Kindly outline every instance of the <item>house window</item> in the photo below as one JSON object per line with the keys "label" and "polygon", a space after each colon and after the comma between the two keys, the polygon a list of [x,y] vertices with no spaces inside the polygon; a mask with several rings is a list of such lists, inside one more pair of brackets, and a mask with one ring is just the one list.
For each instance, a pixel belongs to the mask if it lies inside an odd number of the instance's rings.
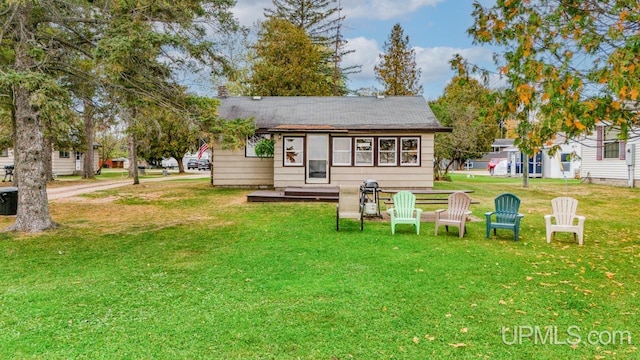
{"label": "house window", "polygon": [[9,156],[8,151],[8,149],[2,149],[0,152],[0,157],[7,157]]}
{"label": "house window", "polygon": [[304,138],[300,137],[285,137],[283,142],[284,144],[284,166],[304,166]]}
{"label": "house window", "polygon": [[419,148],[420,138],[415,137],[411,138],[400,138],[401,147],[400,166],[418,166],[420,158],[419,157]]}
{"label": "house window", "polygon": [[352,141],[351,138],[345,137],[334,137],[333,140],[332,163],[336,166],[350,166],[351,164]]}
{"label": "house window", "polygon": [[571,168],[571,153],[561,153],[560,157],[561,165],[561,170],[564,172],[569,172]]}
{"label": "house window", "polygon": [[373,154],[374,142],[373,138],[355,138],[355,166],[373,166]]}
{"label": "house window", "polygon": [[245,147],[245,157],[258,157],[255,152],[255,146],[260,140],[267,139],[271,139],[271,134],[253,134],[255,135],[251,135],[247,136]]}
{"label": "house window", "polygon": [[397,163],[397,138],[378,138],[378,166],[395,166]]}
{"label": "house window", "polygon": [[59,158],[70,158],[70,152],[68,151],[59,151]]}
{"label": "house window", "polygon": [[605,132],[603,144],[603,154],[605,159],[619,159],[620,155],[620,142],[618,139],[619,130],[612,129]]}

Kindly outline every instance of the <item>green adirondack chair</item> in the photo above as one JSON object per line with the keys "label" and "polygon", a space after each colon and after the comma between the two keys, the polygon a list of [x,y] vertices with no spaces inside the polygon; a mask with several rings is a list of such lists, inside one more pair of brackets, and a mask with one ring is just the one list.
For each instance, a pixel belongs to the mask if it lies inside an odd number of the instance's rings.
{"label": "green adirondack chair", "polygon": [[[507,229],[514,232],[514,241],[518,241],[520,222],[524,215],[519,213],[520,199],[513,194],[505,193],[495,198],[495,211],[485,213],[486,219],[486,238],[489,239],[491,228],[496,236],[496,229]],[[492,221],[492,217],[495,213],[495,221]]]}
{"label": "green adirondack chair", "polygon": [[417,234],[419,235],[420,229],[420,224],[422,209],[415,208],[416,196],[409,191],[400,191],[393,196],[393,207],[387,210],[390,216],[391,222],[391,228],[392,234],[395,234],[395,228],[396,224],[410,224],[415,226]]}

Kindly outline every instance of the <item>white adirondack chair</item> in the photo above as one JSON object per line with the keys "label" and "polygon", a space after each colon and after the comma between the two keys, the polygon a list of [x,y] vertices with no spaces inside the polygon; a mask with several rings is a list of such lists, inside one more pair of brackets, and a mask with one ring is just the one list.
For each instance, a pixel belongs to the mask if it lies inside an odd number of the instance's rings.
{"label": "white adirondack chair", "polygon": [[[574,234],[574,239],[577,237],[579,245],[583,245],[584,227],[585,216],[576,215],[578,200],[570,197],[556,197],[552,201],[553,214],[544,216],[546,224],[546,233],[547,243],[550,243],[555,232],[569,232]],[[551,220],[555,218],[555,223]]]}
{"label": "white adirondack chair", "polygon": [[437,237],[439,226],[444,225],[447,232],[449,225],[458,227],[459,231],[459,238],[462,238],[465,232],[465,226],[467,218],[472,212],[469,209],[471,203],[471,199],[465,192],[455,192],[448,196],[448,209],[439,209],[435,211],[436,216],[435,223],[435,234]]}

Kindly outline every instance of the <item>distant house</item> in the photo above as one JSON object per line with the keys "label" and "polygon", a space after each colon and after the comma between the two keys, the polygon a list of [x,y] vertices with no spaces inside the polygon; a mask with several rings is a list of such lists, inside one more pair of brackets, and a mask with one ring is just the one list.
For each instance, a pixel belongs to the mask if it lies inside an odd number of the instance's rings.
{"label": "distant house", "polygon": [[[234,187],[240,186],[282,189],[291,186],[311,187],[335,185],[358,185],[367,179],[376,179],[382,187],[423,188],[433,188],[434,133],[451,130],[441,126],[423,97],[378,97],[236,97],[222,98],[218,113],[224,119],[253,118],[258,130],[255,136],[251,137],[243,151],[228,151],[214,146],[212,185]],[[253,147],[261,137],[275,140],[274,158],[260,158],[256,156]]]}
{"label": "distant house", "polygon": [[[82,152],[70,150],[54,150],[52,153],[52,171],[58,175],[72,175],[81,173],[83,168]],[[5,149],[0,152],[0,169],[5,166],[14,164],[14,154],[13,149]],[[94,171],[99,170],[99,156],[98,151],[94,151]],[[94,150],[101,146],[98,144],[94,144]]]}
{"label": "distant house", "polygon": [[549,155],[549,147],[545,147],[542,151],[542,177],[547,178],[574,178],[580,176],[582,146],[578,142],[566,138],[563,134],[559,134],[556,139],[554,144],[560,147],[553,156]]}
{"label": "distant house", "polygon": [[619,129],[601,123],[596,126],[595,133],[589,135],[582,139],[582,162],[579,175],[583,178],[593,182],[622,186],[636,187],[640,185],[640,169],[636,164],[638,159],[640,159],[640,139],[636,136],[630,136],[628,141],[618,140]]}
{"label": "distant house", "polygon": [[473,160],[471,162],[473,169],[487,169],[489,162],[493,159],[508,159],[510,155],[511,151],[510,150],[514,148],[514,139],[509,139],[499,138],[494,140],[492,144],[492,151],[484,155],[482,158]]}

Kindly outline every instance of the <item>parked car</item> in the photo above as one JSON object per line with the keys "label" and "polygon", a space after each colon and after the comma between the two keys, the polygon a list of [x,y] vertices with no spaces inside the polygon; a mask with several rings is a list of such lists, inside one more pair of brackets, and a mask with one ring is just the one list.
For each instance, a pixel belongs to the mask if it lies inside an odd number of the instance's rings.
{"label": "parked car", "polygon": [[211,168],[211,162],[207,159],[200,159],[198,163],[198,170],[210,170]]}
{"label": "parked car", "polygon": [[199,163],[197,159],[189,159],[187,163],[187,170],[194,169],[198,169],[199,167]]}

